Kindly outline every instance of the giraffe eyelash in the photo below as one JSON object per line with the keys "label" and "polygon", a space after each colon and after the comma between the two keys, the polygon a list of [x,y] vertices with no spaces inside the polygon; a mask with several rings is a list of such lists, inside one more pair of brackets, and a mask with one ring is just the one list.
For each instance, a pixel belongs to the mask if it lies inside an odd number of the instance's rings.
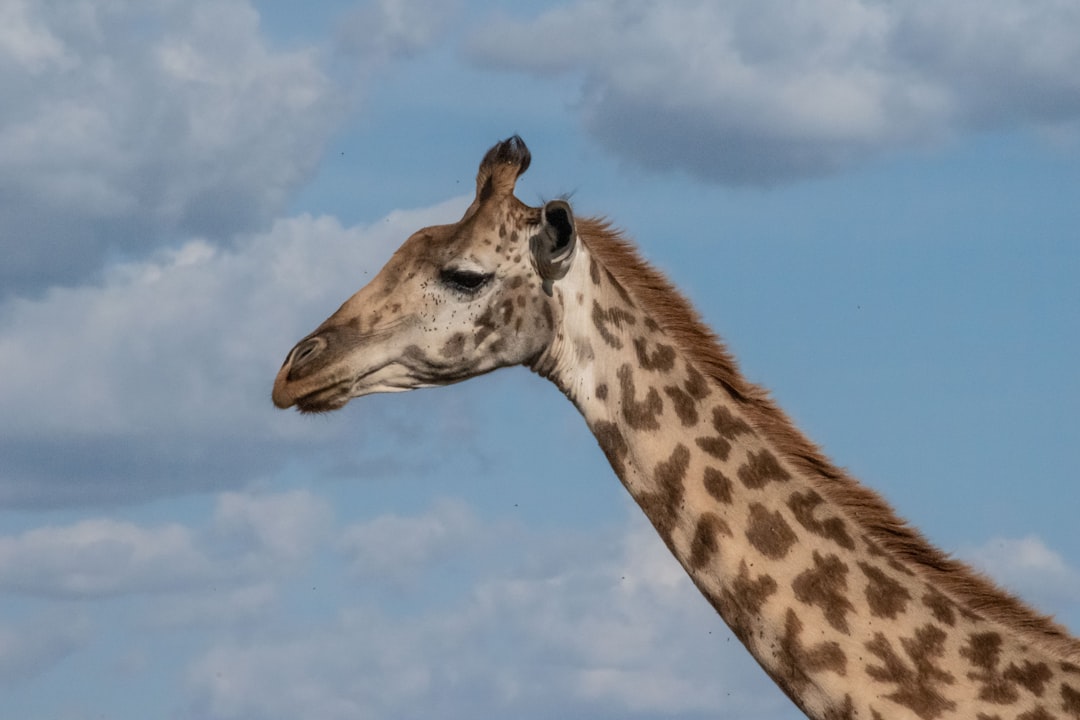
{"label": "giraffe eyelash", "polygon": [[440,273],[439,280],[446,286],[458,292],[471,295],[477,292],[491,281],[494,273],[485,273],[469,270],[450,268],[445,268]]}

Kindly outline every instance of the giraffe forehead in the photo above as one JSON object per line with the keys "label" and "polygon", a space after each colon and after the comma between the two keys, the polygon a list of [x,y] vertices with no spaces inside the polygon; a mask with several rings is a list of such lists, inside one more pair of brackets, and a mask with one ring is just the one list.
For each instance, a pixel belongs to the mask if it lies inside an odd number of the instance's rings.
{"label": "giraffe forehead", "polygon": [[530,223],[526,213],[514,212],[486,212],[469,216],[457,224],[430,227],[419,231],[409,238],[395,254],[404,260],[443,266],[455,260],[472,260],[486,265],[520,258],[527,246]]}

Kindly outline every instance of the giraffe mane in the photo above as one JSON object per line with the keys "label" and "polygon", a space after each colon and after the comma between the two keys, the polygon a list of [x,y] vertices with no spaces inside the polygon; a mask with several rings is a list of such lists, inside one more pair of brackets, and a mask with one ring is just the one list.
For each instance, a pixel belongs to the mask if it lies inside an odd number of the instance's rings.
{"label": "giraffe mane", "polygon": [[785,459],[808,478],[823,497],[844,508],[870,541],[960,604],[963,608],[1025,634],[1046,649],[1080,661],[1080,642],[1049,616],[1041,614],[979,572],[933,546],[919,531],[900,518],[884,499],[833,464],[816,445],[803,434],[771,398],[768,391],[744,378],[735,360],[687,300],[662,273],[644,260],[630,242],[605,219],[581,218],[577,222],[579,237],[596,258],[674,340],[697,368],[728,391],[758,431],[772,440]]}

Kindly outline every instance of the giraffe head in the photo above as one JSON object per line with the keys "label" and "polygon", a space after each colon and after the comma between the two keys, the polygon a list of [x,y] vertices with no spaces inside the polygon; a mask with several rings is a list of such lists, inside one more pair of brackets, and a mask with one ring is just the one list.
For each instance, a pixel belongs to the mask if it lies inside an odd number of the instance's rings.
{"label": "giraffe head", "polygon": [[527,206],[514,196],[515,181],[530,165],[530,152],[516,135],[488,150],[478,170],[475,199],[458,223],[420,229],[401,246],[374,279],[290,351],[275,380],[272,397],[278,408],[296,407],[305,413],[338,409],[354,397],[379,392],[393,392],[455,383],[502,367],[534,362],[551,343],[556,326],[552,286],[565,275],[575,256],[577,236],[571,207],[563,200],[553,200],[538,208]]}

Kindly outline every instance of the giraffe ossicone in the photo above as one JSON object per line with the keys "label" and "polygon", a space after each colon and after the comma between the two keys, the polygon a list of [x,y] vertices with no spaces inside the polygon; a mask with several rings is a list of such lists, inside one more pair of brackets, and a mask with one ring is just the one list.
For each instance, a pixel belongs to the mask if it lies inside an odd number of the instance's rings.
{"label": "giraffe ossicone", "polygon": [[1080,642],[1058,625],[929,544],[879,497],[827,460],[761,389],[743,378],[732,358],[683,297],[604,221],[574,217],[570,203],[560,199],[532,208],[514,196],[514,186],[532,159],[524,143],[515,136],[490,148],[479,168],[475,198],[458,223],[421,229],[406,241],[374,279],[290,351],[273,385],[274,404],[307,412],[331,411],[362,395],[450,384],[511,365],[524,365],[552,381],[579,409],[617,475],[697,586],[773,680],[811,718],[955,720],[1080,720]]}

